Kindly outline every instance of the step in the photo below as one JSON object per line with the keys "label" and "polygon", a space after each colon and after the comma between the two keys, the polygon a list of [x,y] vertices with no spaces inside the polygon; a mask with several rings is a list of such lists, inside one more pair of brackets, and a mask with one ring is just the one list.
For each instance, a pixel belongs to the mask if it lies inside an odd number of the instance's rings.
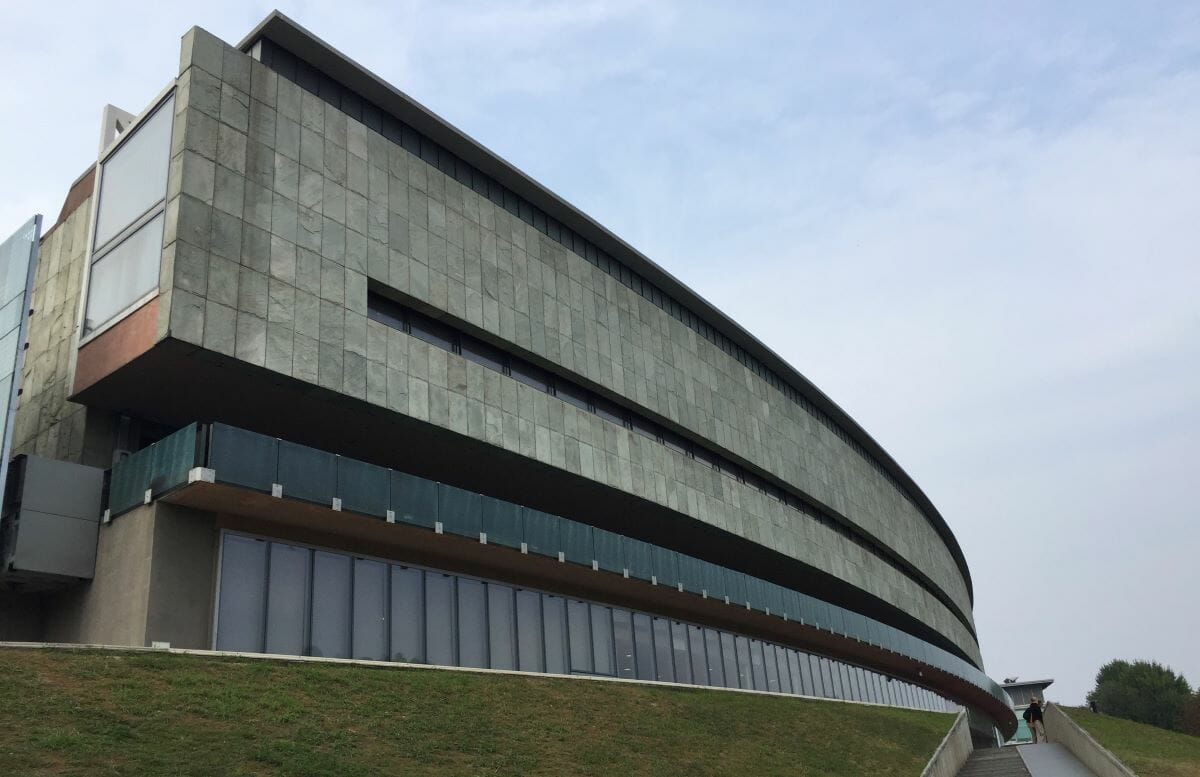
{"label": "step", "polygon": [[1015,747],[1002,749],[980,750],[974,751],[958,773],[958,777],[1031,777]]}

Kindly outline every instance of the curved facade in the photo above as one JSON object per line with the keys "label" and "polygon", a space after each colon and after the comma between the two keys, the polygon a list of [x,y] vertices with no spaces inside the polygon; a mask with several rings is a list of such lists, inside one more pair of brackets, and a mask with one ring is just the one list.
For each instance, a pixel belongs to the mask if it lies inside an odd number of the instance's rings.
{"label": "curved facade", "polygon": [[[314,603],[355,589],[358,568],[380,592],[366,607],[384,608],[370,640],[409,616],[392,609],[388,582],[415,569],[461,581],[455,613],[498,607],[500,659],[420,659],[520,669],[520,591],[562,604],[567,671],[802,693],[826,660],[848,672],[839,695],[879,703],[897,703],[886,682],[900,680],[930,709],[954,702],[985,712],[1003,731],[1013,723],[1002,691],[984,675],[972,618],[972,588],[964,557],[944,520],[912,480],[852,419],[769,349],[622,241],[417,104],[276,13],[234,49],[200,30],[188,32],[179,77],[101,159],[96,222],[110,225],[88,247],[85,311],[73,365],[73,400],[162,430],[200,430],[188,465],[171,476],[151,447],[133,456],[146,470],[113,472],[135,501],[110,507],[110,516],[161,497],[209,516],[215,594],[200,607],[216,615],[203,640],[215,646],[314,653],[313,623],[330,619],[349,656],[356,634],[354,608]],[[344,507],[357,482],[336,475],[347,460],[473,496],[483,502],[438,502],[436,526],[406,520],[395,478],[372,510]],[[170,126],[164,194],[149,193],[114,227],[125,158],[156,159],[153,140]],[[276,441],[274,475],[229,475],[250,462],[217,464],[223,429]],[[302,479],[283,465],[283,445],[301,445],[315,457],[334,456],[332,486],[282,513]],[[281,591],[294,590],[286,650],[270,647],[270,625],[250,617]],[[273,553],[300,560],[306,594],[295,600],[294,587],[275,581],[265,560]],[[264,580],[260,598],[230,599],[231,574]],[[553,519],[561,546],[539,551],[525,534]],[[159,278],[157,289],[109,288],[110,273]],[[164,250],[126,259],[136,253],[138,235],[161,228]],[[554,671],[543,626],[538,671]],[[317,584],[314,559],[326,559],[332,588]],[[733,664],[711,658],[727,633]],[[379,658],[413,658],[411,650],[383,650]],[[479,631],[469,615],[453,634]],[[310,511],[372,517],[373,524]]]}

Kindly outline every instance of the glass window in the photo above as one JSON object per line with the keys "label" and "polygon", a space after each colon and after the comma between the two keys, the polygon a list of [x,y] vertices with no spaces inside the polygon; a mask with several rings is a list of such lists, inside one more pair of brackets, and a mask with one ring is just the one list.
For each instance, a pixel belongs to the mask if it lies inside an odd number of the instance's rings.
{"label": "glass window", "polygon": [[583,410],[589,410],[589,400],[587,391],[565,380],[556,379],[555,384],[555,395],[564,401],[577,407]]}
{"label": "glass window", "polygon": [[545,640],[545,651],[546,671],[550,673],[564,674],[568,673],[567,654],[567,638],[565,600],[561,597],[549,595],[543,595],[543,620]]}
{"label": "glass window", "polygon": [[162,246],[164,215],[160,213],[93,264],[91,270],[85,326],[87,333],[95,330],[136,301],[156,289],[158,285]]}
{"label": "glass window", "polygon": [[498,372],[503,372],[506,356],[504,352],[487,344],[466,336],[461,336],[461,354],[467,359]]}
{"label": "glass window", "polygon": [[220,591],[218,607],[216,647],[219,651],[258,652],[263,651],[267,543],[234,535],[225,535],[222,549]]}
{"label": "glass window", "polygon": [[450,666],[455,665],[454,624],[454,576],[429,571],[425,576],[426,650],[426,661],[431,664]]}
{"label": "glass window", "polygon": [[636,677],[633,630],[631,613],[626,610],[614,608],[612,612],[613,616],[615,652],[618,672],[618,676],[629,679]]}
{"label": "glass window", "polygon": [[737,659],[739,687],[746,689],[754,689],[752,666],[751,652],[748,638],[741,636],[735,636],[735,643]]}
{"label": "glass window", "polygon": [[700,626],[688,625],[687,630],[691,668],[691,682],[698,685],[709,685],[710,681],[704,639],[704,631]]}
{"label": "glass window", "polygon": [[267,604],[266,653],[288,655],[304,655],[308,611],[310,550],[280,543],[270,543],[269,579]]}
{"label": "glass window", "polygon": [[652,628],[655,651],[655,662],[656,670],[655,679],[667,682],[675,682],[675,677],[673,666],[672,641],[670,623],[666,618],[652,618]]}
{"label": "glass window", "polygon": [[786,652],[786,658],[792,689],[791,693],[800,694],[808,694],[809,692],[804,685],[803,673],[801,665],[802,659],[801,655],[795,650],[789,649]]}
{"label": "glass window", "polygon": [[809,671],[809,675],[812,682],[813,695],[820,697],[826,697],[824,681],[821,664],[818,657],[808,653],[807,660]]}
{"label": "glass window", "polygon": [[663,444],[672,450],[678,453],[686,453],[688,448],[687,442],[680,436],[674,433],[664,429],[661,433]]}
{"label": "glass window", "polygon": [[593,404],[596,414],[608,421],[624,426],[626,417],[626,411],[619,406],[605,399],[598,397],[593,397]]}
{"label": "glass window", "polygon": [[482,582],[466,578],[458,578],[457,583],[458,605],[457,621],[458,625],[458,665],[485,669],[488,665],[487,645],[488,639],[485,588]]}
{"label": "glass window", "polygon": [[612,614],[610,608],[593,603],[590,607],[593,656],[595,664],[595,673],[610,676],[615,674]]}
{"label": "glass window", "polygon": [[311,640],[309,655],[324,657],[350,658],[351,558],[344,555],[315,550],[313,561],[313,582]]}
{"label": "glass window", "polygon": [[717,687],[727,687],[724,661],[722,655],[721,634],[713,629],[704,628],[705,658],[708,671],[708,681],[710,685]]}
{"label": "glass window", "polygon": [[391,648],[393,661],[419,663],[425,662],[424,583],[422,570],[396,566],[391,567]]}
{"label": "glass window", "polygon": [[681,683],[693,683],[689,651],[687,626],[679,622],[671,622],[671,644],[674,657],[675,681]]}
{"label": "glass window", "polygon": [[388,619],[387,604],[388,568],[384,563],[362,559],[354,559],[352,652],[353,658],[371,660],[388,660]]}
{"label": "glass window", "polygon": [[[752,678],[755,690],[770,690],[768,679],[766,673],[766,663],[764,659],[762,642],[758,640],[751,640],[751,660]],[[776,688],[777,690],[778,679],[776,676]]]}
{"label": "glass window", "polygon": [[820,656],[819,660],[821,685],[823,690],[822,695],[826,698],[841,698],[839,695],[833,679],[834,675],[832,669],[830,661]]}
{"label": "glass window", "polygon": [[410,333],[415,337],[439,348],[453,352],[457,334],[454,329],[432,318],[410,311],[409,315]]}
{"label": "glass window", "polygon": [[542,629],[541,594],[526,590],[518,590],[516,595],[517,605],[518,666],[521,671],[541,672],[545,671],[543,656],[544,645]]}
{"label": "glass window", "polygon": [[368,318],[386,325],[397,330],[404,331],[405,309],[398,303],[374,292],[368,292]]}
{"label": "glass window", "polygon": [[648,420],[632,412],[629,416],[631,428],[639,434],[652,440],[658,441],[658,431],[657,426]]}
{"label": "glass window", "polygon": [[590,628],[590,609],[588,603],[576,600],[570,600],[567,605],[570,658],[570,672],[593,673],[592,648],[592,640]]}
{"label": "glass window", "polygon": [[797,661],[799,665],[800,681],[798,693],[811,696],[817,696],[821,695],[817,689],[816,682],[813,675],[810,655],[800,651],[797,656]]}
{"label": "glass window", "polygon": [[95,247],[101,248],[125,228],[165,198],[168,172],[174,101],[173,95],[161,105],[124,140],[118,149],[103,162],[99,204],[96,219]]}
{"label": "glass window", "polygon": [[490,666],[494,669],[516,669],[516,633],[513,588],[495,583],[488,583],[488,619]]}
{"label": "glass window", "polygon": [[545,392],[549,390],[549,376],[545,371],[519,359],[513,357],[510,361],[509,367],[510,375],[517,380]]}
{"label": "glass window", "polygon": [[653,630],[651,617],[645,614],[634,612],[633,617],[634,642],[636,665],[636,677],[641,680],[653,680],[657,678],[654,669],[654,649]]}
{"label": "glass window", "polygon": [[719,632],[722,658],[723,662],[724,686],[731,688],[738,688],[743,687],[743,679],[739,664],[736,641],[733,635],[726,632]]}
{"label": "glass window", "polygon": [[780,692],[789,694],[793,693],[792,685],[787,658],[788,651],[781,647],[777,646],[771,646],[774,651],[775,662],[779,679],[779,688]]}

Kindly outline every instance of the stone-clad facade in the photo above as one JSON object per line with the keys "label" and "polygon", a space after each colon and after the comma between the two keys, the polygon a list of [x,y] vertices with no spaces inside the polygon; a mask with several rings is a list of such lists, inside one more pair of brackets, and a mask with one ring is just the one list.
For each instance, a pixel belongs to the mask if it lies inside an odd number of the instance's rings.
{"label": "stone-clad facade", "polygon": [[[482,441],[659,504],[778,551],[850,583],[932,626],[978,662],[979,648],[968,627],[972,605],[966,581],[941,537],[912,501],[826,425],[717,347],[562,245],[249,56],[197,28],[184,37],[175,105],[157,336],[190,343]],[[394,290],[578,377],[782,480],[855,523],[923,572],[956,605],[958,616],[923,586],[829,527],[691,458],[510,378],[368,319],[368,287],[374,284]]]}

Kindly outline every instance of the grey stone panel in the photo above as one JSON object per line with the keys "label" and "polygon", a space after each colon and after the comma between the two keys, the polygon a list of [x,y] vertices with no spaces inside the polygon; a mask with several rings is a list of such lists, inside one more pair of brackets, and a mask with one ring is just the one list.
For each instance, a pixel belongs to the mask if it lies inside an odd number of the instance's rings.
{"label": "grey stone panel", "polygon": [[949,552],[923,515],[885,477],[818,420],[696,333],[577,255],[364,126],[198,29],[184,41],[176,154],[181,178],[168,234],[192,247],[176,257],[169,321],[176,336],[201,339],[204,346],[465,434],[653,501],[812,564],[912,613],[977,657],[979,649],[962,623],[928,591],[835,532],[766,496],[667,448],[395,331],[381,331],[365,318],[368,280],[384,284],[551,362],[779,477],[865,528],[929,576],[970,617],[967,589]]}

